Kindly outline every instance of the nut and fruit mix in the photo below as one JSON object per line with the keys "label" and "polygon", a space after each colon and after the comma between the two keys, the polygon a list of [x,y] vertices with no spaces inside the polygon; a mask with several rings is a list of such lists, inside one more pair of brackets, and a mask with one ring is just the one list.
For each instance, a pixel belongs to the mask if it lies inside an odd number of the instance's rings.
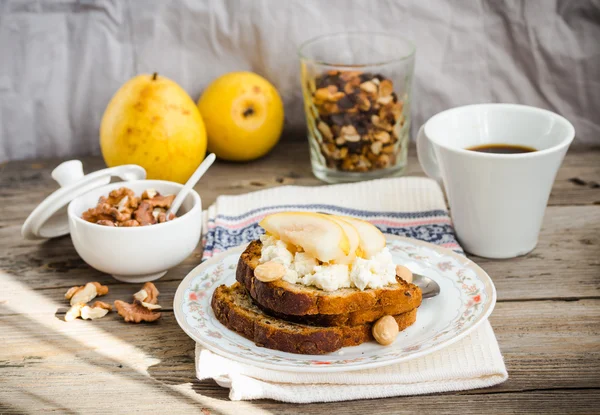
{"label": "nut and fruit mix", "polygon": [[322,138],[320,146],[328,167],[351,172],[362,172],[395,166],[399,147],[399,127],[404,126],[403,104],[394,91],[394,86],[391,80],[381,75],[357,71],[346,71],[330,70],[316,78],[315,83],[316,88],[312,94],[312,101],[317,112],[310,115],[314,117],[314,124],[319,131]]}
{"label": "nut and fruit mix", "polygon": [[[128,188],[123,187],[118,189],[111,191],[108,197],[101,196],[96,207],[89,209],[81,215],[83,220],[105,226],[118,227],[131,227],[151,225],[165,222],[167,219],[166,212],[170,207],[176,195],[170,195],[164,196],[153,189],[146,189],[140,197],[136,197],[134,191]],[[176,218],[172,213],[170,219]]]}

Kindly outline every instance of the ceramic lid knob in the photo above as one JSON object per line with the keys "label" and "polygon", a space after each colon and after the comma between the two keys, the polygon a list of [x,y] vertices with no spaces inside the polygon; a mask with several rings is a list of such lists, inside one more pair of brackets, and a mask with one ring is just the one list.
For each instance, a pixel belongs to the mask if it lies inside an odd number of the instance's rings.
{"label": "ceramic lid knob", "polygon": [[79,160],[70,160],[62,163],[58,166],[52,171],[51,175],[54,180],[58,182],[61,187],[65,187],[76,182],[80,180],[84,177],[82,162]]}

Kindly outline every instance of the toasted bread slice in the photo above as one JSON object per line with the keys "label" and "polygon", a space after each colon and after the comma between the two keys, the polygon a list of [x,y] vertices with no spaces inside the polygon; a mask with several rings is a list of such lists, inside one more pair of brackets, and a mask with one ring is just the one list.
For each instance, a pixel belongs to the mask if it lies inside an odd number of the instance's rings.
{"label": "toasted bread slice", "polygon": [[[418,307],[422,300],[421,290],[415,285],[398,278],[396,283],[383,288],[360,290],[356,288],[346,288],[331,292],[298,284],[292,284],[282,280],[270,282],[261,282],[254,277],[254,270],[259,263],[262,244],[259,240],[252,242],[242,254],[238,263],[236,274],[236,278],[248,291],[254,301],[266,310],[289,316],[318,316],[314,319],[302,320],[308,323],[322,325],[354,325],[372,321],[386,314],[393,315],[400,314]],[[324,315],[338,315],[335,317],[329,317]]]}
{"label": "toasted bread slice", "polygon": [[334,314],[311,314],[300,316],[276,312],[255,302],[258,307],[267,314],[290,322],[315,326],[325,327],[348,326],[354,326],[371,323],[386,315],[395,315],[402,314],[416,308],[420,305],[420,301],[415,301],[411,300],[404,303],[384,307],[378,306],[370,309],[355,311],[350,313]]}
{"label": "toasted bread slice", "polygon": [[[291,353],[304,354],[323,354],[335,351],[342,347],[358,345],[373,339],[371,331],[373,324],[366,324],[355,326],[327,327],[317,327],[293,323],[270,316],[261,311],[254,303],[243,286],[239,282],[230,286],[220,285],[213,293],[211,305],[217,319],[228,328],[251,340],[260,346]],[[417,309],[398,315],[394,317],[402,331],[415,322]]]}

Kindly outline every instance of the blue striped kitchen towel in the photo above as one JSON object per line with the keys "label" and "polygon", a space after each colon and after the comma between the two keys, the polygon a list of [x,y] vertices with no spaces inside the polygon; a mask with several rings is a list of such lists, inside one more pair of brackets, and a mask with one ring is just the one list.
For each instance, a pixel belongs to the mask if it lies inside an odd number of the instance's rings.
{"label": "blue striped kitchen towel", "polygon": [[418,177],[384,179],[354,183],[312,187],[290,186],[283,186],[235,196],[221,196],[204,212],[203,261],[215,254],[251,241],[257,239],[264,231],[257,225],[263,217],[269,214],[282,211],[312,211],[352,216],[369,221],[374,224],[385,233],[414,238],[449,248],[461,253],[448,213],[442,191],[437,183],[431,179]]}

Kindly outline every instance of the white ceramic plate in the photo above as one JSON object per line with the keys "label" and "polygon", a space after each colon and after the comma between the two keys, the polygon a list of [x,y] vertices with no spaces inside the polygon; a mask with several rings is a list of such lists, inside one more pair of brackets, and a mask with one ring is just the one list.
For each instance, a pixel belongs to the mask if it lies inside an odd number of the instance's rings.
{"label": "white ceramic plate", "polygon": [[189,336],[206,348],[222,356],[244,363],[265,368],[298,372],[331,372],[357,370],[383,366],[423,356],[457,341],[473,330],[489,316],[496,302],[496,291],[490,277],[478,266],[467,258],[448,249],[412,239],[386,235],[387,243],[396,264],[405,265],[414,272],[433,278],[441,286],[441,295],[424,301],[418,310],[416,323],[402,332],[391,346],[385,347],[370,341],[359,346],[343,348],[336,352],[324,355],[303,355],[287,353],[256,346],[253,342],[228,329],[217,320],[210,306],[211,297],[215,288],[222,284],[230,285],[235,282],[236,265],[245,246],[233,248],[206,261],[190,272],[179,286],[174,299],[174,311],[178,323]]}

